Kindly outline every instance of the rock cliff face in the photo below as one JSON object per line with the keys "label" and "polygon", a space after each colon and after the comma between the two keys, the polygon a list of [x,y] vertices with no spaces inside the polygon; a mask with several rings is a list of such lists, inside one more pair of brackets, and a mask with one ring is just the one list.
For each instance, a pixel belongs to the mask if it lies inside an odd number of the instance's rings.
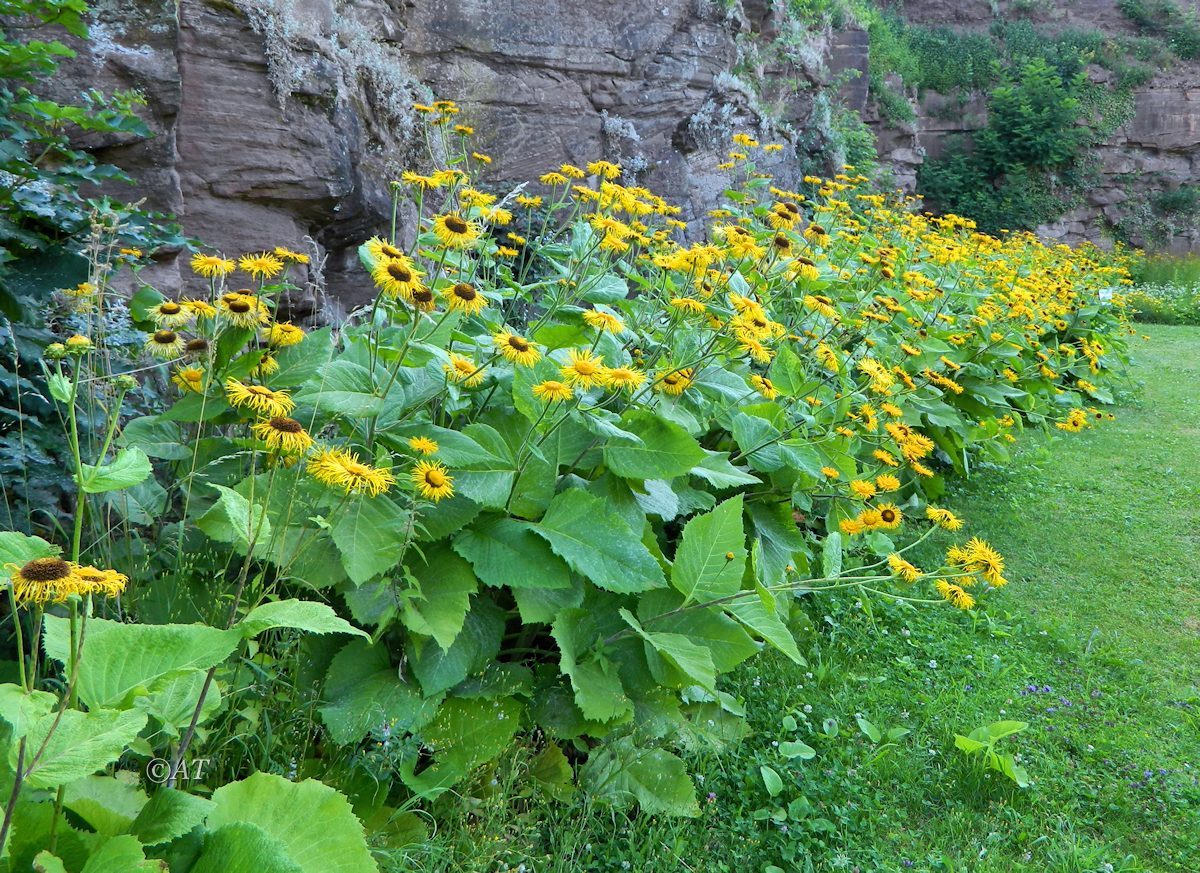
{"label": "rock cliff face", "polygon": [[[420,135],[410,104],[434,94],[459,101],[479,133],[477,148],[494,156],[492,184],[531,178],[564,161],[618,159],[641,181],[685,207],[688,219],[704,214],[725,186],[714,168],[732,131],[749,130],[794,144],[772,168],[787,185],[799,164],[796,152],[821,153],[823,142],[812,134],[814,99],[843,70],[869,68],[866,34],[852,30],[813,37],[803,62],[746,49],[775,39],[783,19],[773,0],[651,0],[183,0],[101,0],[90,39],[56,85],[63,94],[90,88],[139,88],[154,136],[89,142],[104,158],[129,170],[148,206],[178,214],[187,233],[228,254],[273,245],[306,246],[317,255],[308,297],[297,302],[300,310],[326,304],[315,297],[322,285],[351,302],[362,289],[354,252],[360,239],[385,227],[390,208],[388,182],[416,159]],[[1090,194],[1088,206],[1046,231],[1070,239],[1092,236],[1150,187],[1200,180],[1200,76],[1194,68],[1157,79],[1137,94],[1137,114],[1103,151],[1105,183]],[[947,134],[971,129],[981,116],[968,111],[947,122],[929,94],[913,128],[899,131],[877,124],[883,155],[901,183],[912,186],[919,161]],[[921,0],[904,4],[903,14],[916,21],[985,28],[994,15],[988,1]],[[1076,0],[1063,15],[1118,29],[1125,26],[1112,0]],[[868,114],[865,75],[842,82],[840,96],[847,104]],[[157,267],[157,281],[170,288],[189,281],[177,260],[168,256]]]}

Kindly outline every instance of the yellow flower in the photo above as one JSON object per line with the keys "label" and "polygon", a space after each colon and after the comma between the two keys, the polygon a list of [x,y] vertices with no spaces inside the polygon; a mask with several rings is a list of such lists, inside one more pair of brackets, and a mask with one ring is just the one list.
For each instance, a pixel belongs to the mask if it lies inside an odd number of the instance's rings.
{"label": "yellow flower", "polygon": [[820,467],[820,472],[828,478],[833,479],[839,478],[841,474],[840,471],[835,468],[829,466]]}
{"label": "yellow flower", "polygon": [[282,246],[278,246],[274,248],[273,253],[276,257],[287,263],[304,264],[308,264],[310,260],[309,255],[294,251]]}
{"label": "yellow flower", "polygon": [[197,274],[210,279],[223,277],[237,268],[233,260],[214,255],[206,255],[197,253],[192,256],[190,264],[193,271]]}
{"label": "yellow flower", "polygon": [[694,383],[694,370],[690,368],[685,368],[665,373],[654,384],[655,389],[672,396],[679,396]]}
{"label": "yellow flower", "polygon": [[453,495],[453,477],[449,475],[446,467],[438,462],[419,461],[409,475],[417,490],[422,496],[436,503],[442,499]]}
{"label": "yellow flower", "polygon": [[624,390],[631,393],[645,382],[645,374],[628,367],[618,367],[616,368],[606,368],[601,377],[601,383],[607,388],[614,391]]}
{"label": "yellow flower", "polygon": [[129,583],[126,575],[111,569],[101,569],[91,566],[80,566],[77,571],[80,587],[77,593],[112,597],[121,594]]}
{"label": "yellow flower", "polygon": [[557,172],[549,172],[539,177],[539,181],[543,184],[551,186],[564,186],[570,183],[567,176]]}
{"label": "yellow flower", "polygon": [[611,180],[620,175],[620,167],[612,163],[605,161],[595,161],[587,164],[587,172],[592,175],[596,175],[606,180]]}
{"label": "yellow flower", "polygon": [[923,575],[923,571],[902,557],[897,553],[893,553],[887,557],[888,566],[894,575],[898,576],[907,582],[915,582]]}
{"label": "yellow flower", "polygon": [[602,360],[593,356],[592,352],[588,350],[571,349],[568,353],[570,363],[560,368],[560,372],[568,384],[587,390],[600,383],[604,368]]}
{"label": "yellow flower", "polygon": [[236,327],[245,328],[256,327],[267,323],[270,316],[267,306],[258,298],[252,294],[237,292],[232,292],[222,296],[218,304],[218,308],[222,316]]}
{"label": "yellow flower", "polygon": [[681,297],[674,297],[669,302],[672,307],[688,314],[704,314],[707,310],[706,305],[702,302],[693,298]]}
{"label": "yellow flower", "polygon": [[573,392],[572,388],[566,383],[554,380],[546,380],[532,387],[532,393],[546,403],[561,402],[571,399]]}
{"label": "yellow flower", "polygon": [[872,482],[865,480],[853,480],[849,483],[852,491],[860,498],[865,500],[874,497],[877,491],[876,487]]}
{"label": "yellow flower", "polygon": [[366,241],[365,246],[373,261],[377,263],[384,260],[407,260],[404,252],[386,240],[380,237],[373,237]]}
{"label": "yellow flower", "polygon": [[238,259],[238,265],[241,270],[255,278],[267,279],[275,277],[285,268],[282,260],[274,254],[263,252],[261,253],[244,255]]}
{"label": "yellow flower", "polygon": [[452,249],[462,249],[470,246],[480,237],[480,231],[477,224],[454,213],[435,216],[433,223],[433,232],[444,247]]}
{"label": "yellow flower", "polygon": [[875,507],[879,517],[878,526],[887,529],[894,529],[899,527],[902,523],[903,519],[903,514],[895,504],[885,503]]}
{"label": "yellow flower", "polygon": [[175,301],[165,300],[150,310],[151,319],[161,328],[174,329],[189,323],[195,315],[192,310]]}
{"label": "yellow flower", "polygon": [[239,408],[248,408],[264,416],[281,417],[288,415],[295,409],[295,403],[285,391],[276,391],[263,386],[244,383],[231,377],[225,381],[225,395],[232,406]]}
{"label": "yellow flower", "polygon": [[269,449],[286,454],[303,454],[312,446],[314,441],[299,422],[289,417],[276,416],[255,424],[252,428],[254,435],[266,443]]}
{"label": "yellow flower", "polygon": [[423,290],[420,274],[406,257],[380,260],[372,272],[372,279],[385,295],[394,298],[399,297],[411,302],[416,292]]}
{"label": "yellow flower", "polygon": [[179,357],[184,353],[185,341],[179,334],[172,330],[163,329],[155,332],[147,339],[144,346],[145,350],[155,357],[166,360]]}
{"label": "yellow flower", "polygon": [[348,494],[366,494],[373,497],[390,489],[396,480],[390,470],[373,467],[360,461],[358,455],[349,451],[338,449],[325,449],[320,451],[309,460],[306,469],[312,477],[323,484],[341,489]]}
{"label": "yellow flower", "polygon": [[437,442],[427,437],[421,436],[417,436],[408,439],[407,442],[410,448],[424,455],[431,455],[437,452],[439,447]]}
{"label": "yellow flower", "polygon": [[559,172],[564,176],[571,179],[580,179],[585,178],[586,173],[578,167],[570,164],[562,164],[559,169]]}
{"label": "yellow flower", "polygon": [[624,331],[625,327],[622,321],[617,317],[608,313],[596,310],[586,310],[583,314],[584,321],[590,326],[600,331],[616,334]]}
{"label": "yellow flower", "polygon": [[1005,564],[1003,557],[985,541],[978,538],[972,538],[965,546],[966,557],[965,566],[970,569],[980,572],[986,581],[995,587],[1002,587],[1009,582],[1003,575]]}
{"label": "yellow flower", "polygon": [[78,574],[79,566],[58,557],[44,557],[31,560],[22,565],[6,564],[5,568],[11,575],[12,591],[17,604],[33,603],[41,606],[50,602],[64,602],[70,595],[80,593],[83,583]]}
{"label": "yellow flower", "polygon": [[428,312],[433,311],[436,307],[436,302],[433,291],[427,287],[422,287],[413,291],[411,298],[407,301],[416,309],[423,312]]}
{"label": "yellow flower", "polygon": [[948,510],[930,506],[926,508],[926,518],[944,529],[951,531],[956,531],[962,528],[963,522],[952,512]]}
{"label": "yellow flower", "polygon": [[82,354],[91,350],[93,346],[92,340],[86,336],[76,334],[66,340],[65,344],[68,351],[78,354]]}
{"label": "yellow flower", "polygon": [[749,378],[750,384],[764,397],[769,400],[775,400],[779,393],[778,390],[768,378],[753,373]]}
{"label": "yellow flower", "polygon": [[486,372],[485,368],[477,366],[473,361],[465,357],[452,353],[450,353],[450,362],[443,366],[449,381],[462,384],[470,388],[476,387],[486,379]]}
{"label": "yellow flower", "polygon": [[304,330],[288,322],[276,322],[263,331],[263,339],[271,346],[277,348],[283,348],[296,345],[303,341],[306,335]]}
{"label": "yellow flower", "polygon": [[176,369],[171,378],[172,382],[185,392],[202,393],[205,374],[204,368],[197,366],[193,366]]}
{"label": "yellow flower", "polygon": [[470,315],[478,313],[488,305],[487,299],[471,284],[460,282],[446,289],[443,293],[447,300],[448,308],[453,311],[458,310]]}
{"label": "yellow flower", "polygon": [[216,315],[217,309],[208,301],[196,299],[181,299],[180,304],[191,312],[195,318],[211,318]]}
{"label": "yellow flower", "polygon": [[875,484],[880,491],[887,492],[898,490],[901,485],[900,481],[896,476],[889,474],[881,474],[875,478]]}
{"label": "yellow flower", "polygon": [[971,610],[975,605],[975,599],[971,594],[958,585],[950,583],[945,580],[939,579],[935,586],[941,596],[955,607],[964,610]]}
{"label": "yellow flower", "polygon": [[899,467],[899,462],[893,455],[886,451],[880,449],[873,452],[873,456],[882,463],[890,467]]}
{"label": "yellow flower", "polygon": [[540,352],[525,338],[507,331],[503,331],[493,335],[493,343],[505,359],[517,364],[525,366],[531,366],[539,360],[541,356]]}

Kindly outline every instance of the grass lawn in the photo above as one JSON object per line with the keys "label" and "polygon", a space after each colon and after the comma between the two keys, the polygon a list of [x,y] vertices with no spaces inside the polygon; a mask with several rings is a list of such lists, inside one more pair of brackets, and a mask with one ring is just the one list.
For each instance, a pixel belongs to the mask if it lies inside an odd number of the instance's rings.
{"label": "grass lawn", "polygon": [[[732,677],[728,690],[746,699],[752,733],[737,743],[689,755],[704,813],[691,821],[631,815],[579,802],[512,801],[522,781],[510,774],[406,861],[420,869],[534,870],[859,871],[1200,871],[1200,463],[1200,328],[1150,327],[1151,341],[1137,344],[1133,378],[1144,386],[1110,421],[1082,435],[1030,436],[1010,468],[979,471],[948,503],[1007,557],[1011,585],[986,599],[986,608],[974,614],[823,596],[808,601],[808,669],[766,655]],[[1001,775],[983,773],[954,746],[954,735],[1004,718],[1026,721],[1029,729],[999,742],[1028,772],[1033,784],[1021,790]],[[761,767],[774,769],[784,786],[773,798],[765,789]],[[800,740],[816,755],[785,758],[783,743]]]}

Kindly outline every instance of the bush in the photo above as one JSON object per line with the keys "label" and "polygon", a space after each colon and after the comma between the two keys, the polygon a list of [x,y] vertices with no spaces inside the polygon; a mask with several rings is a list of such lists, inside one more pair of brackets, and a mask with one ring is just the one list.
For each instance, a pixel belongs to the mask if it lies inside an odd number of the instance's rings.
{"label": "bush", "polygon": [[[176,302],[144,288],[130,302],[153,369],[169,371],[178,395],[165,411],[129,418],[122,401],[139,380],[113,370],[104,334],[72,336],[44,351],[48,387],[65,423],[77,504],[62,546],[11,532],[0,537],[15,622],[19,683],[0,686],[18,820],[47,823],[16,830],[20,858],[42,850],[201,858],[197,871],[270,843],[286,867],[302,849],[295,825],[324,803],[351,870],[367,869],[345,799],[326,787],[253,775],[317,776],[346,795],[380,842],[399,838],[400,807],[436,802],[530,730],[543,749],[531,769],[532,787],[562,797],[578,782],[602,803],[639,803],[647,813],[696,814],[694,788],[674,745],[716,743],[741,731],[742,703],[722,690],[720,677],[769,645],[802,662],[789,622],[795,599],[842,589],[861,598],[970,609],[1005,582],[1003,558],[981,539],[962,540],[935,568],[911,563],[913,546],[962,522],[936,505],[947,477],[983,460],[1003,461],[1023,426],[1079,431],[1102,419],[1108,369],[1123,358],[1124,316],[1097,292],[1123,280],[1123,268],[1094,249],[1046,248],[1030,236],[984,237],[964,218],[927,219],[864,189],[864,175],[807,179],[805,192],[779,190],[755,168],[754,155],[775,147],[738,134],[730,160],[737,178],[706,242],[679,243],[679,210],[643,188],[621,185],[613,163],[566,166],[502,201],[472,186],[469,127],[453,127],[456,105],[426,105],[434,151],[450,161],[395,184],[421,217],[410,245],[377,236],[359,250],[380,294],[336,329],[309,331],[273,319],[295,252],[195,256],[206,293]],[[119,805],[125,817],[90,839],[92,798],[129,794],[134,773],[81,779],[117,763],[188,788],[186,763],[206,754],[213,802],[174,790]],[[115,265],[100,247],[78,309],[97,314],[109,302]],[[161,805],[182,809],[164,825]]]}

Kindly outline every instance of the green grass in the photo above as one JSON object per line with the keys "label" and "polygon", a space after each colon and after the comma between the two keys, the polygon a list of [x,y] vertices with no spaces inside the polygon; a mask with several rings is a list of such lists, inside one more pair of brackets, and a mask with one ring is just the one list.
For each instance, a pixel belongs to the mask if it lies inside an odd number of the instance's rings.
{"label": "green grass", "polygon": [[[1200,379],[1200,329],[1155,326],[1137,353],[1132,375],[1144,388],[1109,421],[1082,435],[1031,436],[1009,469],[980,471],[949,503],[1007,557],[1012,582],[975,613],[822,596],[807,603],[807,670],[767,655],[733,676],[729,691],[746,699],[751,733],[732,745],[689,752],[704,814],[692,820],[656,818],[595,807],[582,800],[563,805],[540,799],[525,786],[519,754],[467,796],[444,803],[442,829],[402,863],[424,869],[611,871],[785,871],[1200,871],[1200,408],[1192,397]],[[1002,718],[1028,721],[1029,729],[1000,743],[1015,754],[1035,781],[1023,791],[999,776],[984,776],[954,748],[954,735]],[[891,744],[874,744],[855,721],[859,714],[881,729],[904,728],[910,732]],[[775,743],[800,739],[817,750],[812,760],[785,759]],[[783,776],[783,792],[771,799],[759,773],[767,765]]]}

